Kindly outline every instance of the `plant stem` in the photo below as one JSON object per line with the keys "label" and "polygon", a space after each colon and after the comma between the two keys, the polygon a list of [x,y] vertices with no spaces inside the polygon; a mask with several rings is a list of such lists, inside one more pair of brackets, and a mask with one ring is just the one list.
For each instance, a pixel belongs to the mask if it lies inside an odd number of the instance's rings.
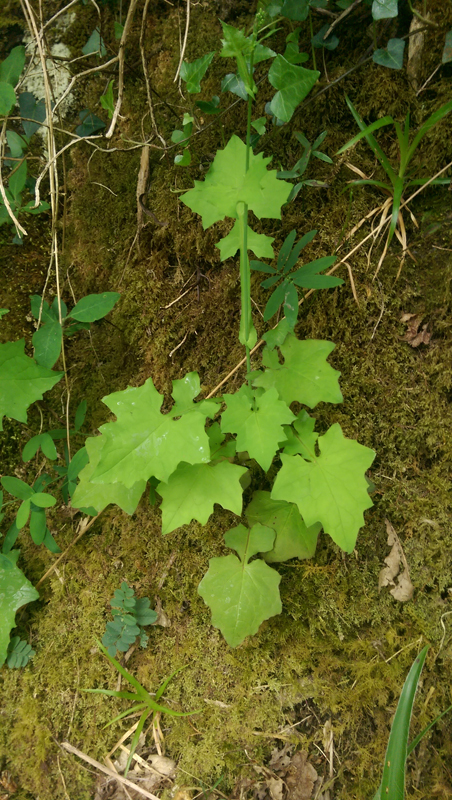
{"label": "plant stem", "polygon": [[314,70],[317,70],[316,62],[315,49],[312,40],[314,36],[313,30],[312,17],[311,10],[309,7],[309,22],[310,26],[311,42],[312,55],[313,65]]}
{"label": "plant stem", "polygon": [[377,48],[377,39],[376,26],[376,22],[374,18],[372,22],[373,38],[373,45],[375,51]]}

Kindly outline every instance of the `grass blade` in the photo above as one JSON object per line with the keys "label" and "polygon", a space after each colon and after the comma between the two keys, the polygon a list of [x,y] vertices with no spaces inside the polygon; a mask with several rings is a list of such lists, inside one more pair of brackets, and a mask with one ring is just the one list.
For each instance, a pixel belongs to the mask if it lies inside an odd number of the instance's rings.
{"label": "grass blade", "polygon": [[129,754],[126,765],[124,773],[124,777],[127,777],[128,772],[136,749],[139,742],[139,739],[149,712],[146,709],[141,716],[136,730],[131,741],[130,746]]}
{"label": "grass blade", "polygon": [[405,786],[405,767],[407,755],[407,748],[410,722],[416,690],[428,649],[427,645],[416,658],[406,679],[397,707],[392,725],[387,748],[380,791],[380,795],[391,800],[404,800]]}
{"label": "grass blade", "polygon": [[426,122],[423,124],[414,138],[412,143],[408,151],[407,163],[409,163],[420,141],[425,134],[445,116],[452,110],[452,100],[442,106],[428,118]]}

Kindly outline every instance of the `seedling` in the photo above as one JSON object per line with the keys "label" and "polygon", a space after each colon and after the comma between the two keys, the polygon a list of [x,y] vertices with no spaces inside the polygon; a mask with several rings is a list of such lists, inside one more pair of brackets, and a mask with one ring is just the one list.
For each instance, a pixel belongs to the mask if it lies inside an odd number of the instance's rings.
{"label": "seedling", "polygon": [[102,643],[107,649],[112,658],[116,655],[116,651],[125,652],[135,643],[138,637],[141,648],[147,647],[148,637],[144,630],[145,627],[156,622],[158,614],[150,608],[150,600],[146,598],[137,599],[133,589],[123,582],[120,589],[116,590],[114,596],[110,602],[112,609],[113,622],[108,622],[106,632],[102,639]]}
{"label": "seedling", "polygon": [[7,665],[11,668],[21,668],[27,665],[30,660],[34,657],[35,652],[29,644],[25,640],[21,640],[19,636],[14,636],[9,643],[7,653]]}
{"label": "seedling", "polygon": [[345,283],[342,279],[331,276],[320,275],[320,273],[334,264],[337,256],[329,256],[314,260],[294,270],[302,249],[313,240],[317,232],[316,230],[310,231],[301,238],[295,247],[296,230],[292,230],[286,238],[279,252],[276,267],[254,260],[249,263],[252,269],[272,275],[261,283],[262,287],[268,289],[279,283],[267,302],[264,312],[264,321],[269,321],[282,306],[282,308],[290,330],[294,329],[297,320],[298,310],[298,294],[297,287],[309,289],[318,289],[335,287]]}
{"label": "seedling", "polygon": [[408,757],[426,734],[442,717],[452,709],[452,705],[439,715],[420,732],[408,746],[408,740],[411,716],[417,687],[429,647],[427,645],[416,658],[405,681],[391,728],[385,759],[381,784],[373,800],[382,800],[386,797],[390,800],[405,800],[405,782],[406,762]]}
{"label": "seedling", "polygon": [[[225,534],[225,543],[239,554],[213,558],[198,590],[212,611],[212,621],[233,648],[256,631],[264,620],[281,611],[278,573],[268,564],[273,561],[313,555],[321,526],[345,552],[352,552],[365,510],[371,506],[365,474],[375,456],[372,450],[344,437],[338,423],[321,436],[314,432],[315,420],[305,411],[295,414],[290,407],[294,402],[313,408],[318,402],[342,402],[337,372],[325,361],[335,345],[315,340],[299,341],[292,331],[296,314],[287,313],[276,329],[264,335],[263,369],[251,370],[251,350],[258,340],[251,313],[249,249],[259,258],[273,258],[273,237],[254,231],[248,223],[249,210],[259,218],[281,219],[281,207],[286,203],[293,187],[268,168],[271,158],[251,151],[252,106],[257,90],[252,71],[255,61],[274,60],[267,76],[277,90],[271,110],[280,119],[288,119],[319,75],[277,56],[259,40],[259,14],[250,36],[222,22],[224,38],[221,56],[235,59],[239,78],[246,92],[248,106],[246,144],[235,134],[216,155],[204,181],[195,181],[195,187],[181,196],[182,202],[201,217],[204,229],[227,217],[234,222],[231,231],[217,245],[222,260],[240,255],[241,309],[239,340],[246,352],[247,380],[236,393],[224,395],[221,422],[212,422],[219,414],[219,399],[195,402],[201,387],[197,372],[173,381],[172,406],[167,413],[161,414],[163,399],[149,378],[144,385],[109,395],[103,399],[117,419],[102,426],[100,436],[86,439],[89,462],[80,474],[80,481],[73,497],[73,507],[93,505],[97,513],[111,501],[133,514],[149,478],[161,502],[163,534],[196,520],[205,525],[216,503],[241,517],[243,508],[243,487],[249,479],[248,467],[233,462],[236,450],[246,452],[266,474],[277,456],[282,463],[271,492],[257,492],[245,512],[248,524],[239,523]],[[290,276],[302,247],[314,237],[310,231],[293,250],[295,231],[286,238],[273,278],[289,282],[296,293],[294,280],[324,283],[331,279],[317,275],[334,257],[304,267]],[[249,560],[262,553],[265,560]]]}
{"label": "seedling", "polygon": [[[452,109],[452,100],[442,106],[427,119],[419,129],[410,143],[410,118],[408,112],[402,129],[401,124],[390,116],[386,116],[367,126],[353,105],[350,99],[346,96],[346,102],[352,114],[360,129],[360,133],[351,139],[338,151],[338,155],[345,152],[364,138],[374,153],[380,164],[385,171],[390,183],[366,178],[350,181],[352,185],[366,185],[375,186],[381,189],[392,198],[392,209],[389,229],[385,249],[385,253],[393,237],[398,221],[402,232],[401,239],[405,240],[404,227],[401,206],[404,191],[411,186],[420,185],[430,182],[429,178],[413,179],[413,170],[409,170],[410,164],[424,135],[444,118]],[[375,138],[373,132],[391,124],[395,127],[399,148],[399,163],[398,170],[392,166],[388,158]],[[450,185],[451,179],[442,179],[431,180],[431,185]]]}
{"label": "seedling", "polygon": [[103,727],[106,728],[125,717],[140,711],[141,715],[130,745],[130,749],[124,775],[127,776],[133,756],[146,721],[149,715],[166,714],[176,717],[184,717],[200,712],[178,712],[165,706],[160,705],[159,701],[173,677],[182,670],[175,670],[161,685],[155,694],[155,700],[144,688],[133,675],[129,672],[111,655],[101,642],[96,639],[96,644],[105,656],[125,680],[136,690],[135,692],[100,689],[86,689],[82,691],[133,700],[136,704],[118,715]]}

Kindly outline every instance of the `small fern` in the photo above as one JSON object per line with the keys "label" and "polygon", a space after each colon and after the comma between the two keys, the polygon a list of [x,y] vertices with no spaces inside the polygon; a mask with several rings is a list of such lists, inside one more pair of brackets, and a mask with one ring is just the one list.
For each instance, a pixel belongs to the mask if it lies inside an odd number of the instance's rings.
{"label": "small fern", "polygon": [[147,647],[148,637],[143,628],[156,622],[157,618],[156,612],[150,608],[150,600],[146,598],[137,598],[133,589],[123,582],[120,589],[116,590],[110,603],[114,620],[107,623],[106,630],[101,642],[107,649],[110,656],[115,657],[116,651],[126,652],[139,636],[140,647]]}

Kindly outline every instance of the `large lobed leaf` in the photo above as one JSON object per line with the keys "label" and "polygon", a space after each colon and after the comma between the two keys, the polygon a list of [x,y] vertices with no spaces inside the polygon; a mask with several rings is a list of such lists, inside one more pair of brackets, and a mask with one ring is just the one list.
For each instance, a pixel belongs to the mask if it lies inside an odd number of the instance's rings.
{"label": "large lobed leaf", "polygon": [[3,430],[2,420],[5,415],[21,422],[27,423],[27,409],[34,401],[42,399],[44,392],[49,390],[62,378],[63,372],[54,372],[42,366],[38,366],[32,358],[26,356],[24,352],[24,339],[14,342],[8,342],[0,345],[0,430]]}
{"label": "large lobed leaf", "polygon": [[363,511],[372,506],[372,501],[369,496],[365,472],[371,465],[375,457],[374,451],[361,445],[357,441],[344,438],[340,425],[336,423],[322,436],[317,439],[321,454],[308,461],[298,454],[293,456],[282,454],[281,458],[283,466],[277,476],[271,495],[272,499],[296,503],[307,527],[320,522],[324,529],[343,550],[351,553],[355,545],[359,529],[364,524]]}
{"label": "large lobed leaf", "polygon": [[190,464],[182,463],[170,477],[167,483],[160,483],[157,488],[157,492],[162,496],[162,533],[166,534],[181,526],[190,523],[194,518],[204,526],[213,511],[215,502],[240,516],[242,509],[242,488],[240,482],[241,476],[248,472],[246,468],[231,464],[228,460],[224,460],[213,466],[208,464]]}
{"label": "large lobed leaf", "polygon": [[224,149],[218,151],[204,181],[195,181],[195,187],[182,195],[181,199],[193,211],[201,215],[204,229],[227,216],[235,219],[238,217],[236,207],[239,202],[246,203],[257,217],[281,218],[281,207],[287,200],[292,188],[291,184],[277,179],[277,170],[266,170],[272,158],[264,158],[262,153],[255,155],[251,152],[248,171],[246,171],[246,145],[234,134]]}
{"label": "large lobed leaf", "polygon": [[193,401],[200,390],[199,378],[196,373],[190,373],[186,378],[173,382],[173,396],[176,401],[170,412],[164,415],[160,411],[164,398],[155,388],[150,377],[143,386],[113,393],[103,398],[104,402],[117,417],[116,422],[107,423],[100,428],[102,435],[102,447],[100,459],[90,478],[92,483],[109,484],[120,482],[130,489],[137,481],[147,480],[152,476],[166,483],[181,461],[193,464],[209,462],[209,441],[204,427],[206,417],[215,415],[218,405],[210,400],[195,405]]}
{"label": "large lobed leaf", "polygon": [[198,587],[198,592],[212,611],[212,625],[220,629],[227,643],[232,647],[238,646],[247,636],[255,634],[263,621],[274,615],[281,613],[282,608],[279,593],[280,575],[261,560],[255,560],[249,563],[251,557],[261,551],[267,551],[272,548],[275,535],[274,530],[257,523],[251,530],[242,525],[230,530],[224,537],[227,545],[237,551],[239,558],[231,554],[227,556],[210,559],[208,571]]}
{"label": "large lobed leaf", "polygon": [[339,372],[331,367],[325,360],[334,348],[334,343],[320,340],[298,340],[294,334],[289,334],[280,346],[281,353],[284,358],[284,363],[280,364],[276,350],[270,350],[267,346],[263,352],[263,362],[267,369],[256,377],[253,382],[255,386],[267,389],[274,387],[278,390],[279,396],[288,406],[295,400],[312,408],[319,402],[341,403],[343,399],[338,384]]}
{"label": "large lobed leaf", "polygon": [[0,565],[0,668],[6,660],[10,632],[15,626],[15,614],[20,607],[39,598],[39,594],[17,566],[17,561],[19,554],[19,550],[15,550],[3,555]]}
{"label": "large lobed leaf", "polygon": [[90,460],[79,473],[80,480],[72,497],[71,503],[73,508],[95,509],[98,514],[110,503],[114,503],[129,515],[133,514],[145,489],[146,483],[144,479],[139,480],[130,487],[126,487],[122,482],[106,483],[93,483],[91,479],[94,472],[97,467],[102,456],[102,449],[105,442],[105,437],[88,437],[84,445]]}
{"label": "large lobed leaf", "polygon": [[279,399],[277,390],[272,388],[260,395],[252,394],[245,384],[235,395],[227,394],[223,397],[227,407],[222,416],[221,428],[223,432],[237,434],[237,450],[242,451],[248,451],[250,457],[255,459],[265,471],[269,469],[280,442],[285,438],[283,426],[291,423],[295,416],[284,402]]}

